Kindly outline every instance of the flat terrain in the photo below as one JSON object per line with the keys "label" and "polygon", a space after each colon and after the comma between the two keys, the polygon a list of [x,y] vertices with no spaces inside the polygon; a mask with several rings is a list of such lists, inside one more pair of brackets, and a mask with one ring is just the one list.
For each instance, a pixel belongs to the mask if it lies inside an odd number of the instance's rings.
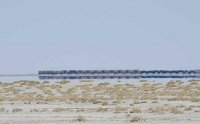
{"label": "flat terrain", "polygon": [[144,80],[139,82],[129,83],[124,82],[110,83],[105,82],[99,83],[88,81],[81,81],[78,83],[71,83],[66,80],[55,83],[51,83],[47,81],[42,82],[32,81],[18,81],[11,83],[0,83],[0,124],[34,124],[38,123],[47,124],[65,124],[70,123],[75,124],[79,123],[90,124],[114,124],[146,123],[159,124],[161,123],[166,124],[200,124],[200,81],[196,80],[186,82],[178,81],[172,81],[164,83],[149,82]]}

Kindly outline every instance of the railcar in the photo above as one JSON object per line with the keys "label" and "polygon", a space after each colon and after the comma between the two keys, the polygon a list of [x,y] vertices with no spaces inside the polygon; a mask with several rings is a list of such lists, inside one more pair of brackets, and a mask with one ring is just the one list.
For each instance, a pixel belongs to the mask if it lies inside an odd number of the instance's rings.
{"label": "railcar", "polygon": [[39,71],[38,74],[40,79],[121,79],[140,78],[200,78],[200,70],[62,70],[60,71],[51,70],[47,71]]}

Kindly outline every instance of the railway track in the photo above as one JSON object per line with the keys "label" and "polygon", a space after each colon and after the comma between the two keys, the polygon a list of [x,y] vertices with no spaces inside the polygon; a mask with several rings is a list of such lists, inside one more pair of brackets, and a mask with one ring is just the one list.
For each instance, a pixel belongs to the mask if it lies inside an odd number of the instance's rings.
{"label": "railway track", "polygon": [[38,74],[33,74],[35,73],[29,74],[0,74],[0,77],[37,77],[42,80],[55,79],[126,79],[153,78],[200,78],[200,70],[170,70],[172,71],[164,70],[153,70],[147,71],[141,70],[143,71],[137,70],[63,70],[61,71],[39,71]]}

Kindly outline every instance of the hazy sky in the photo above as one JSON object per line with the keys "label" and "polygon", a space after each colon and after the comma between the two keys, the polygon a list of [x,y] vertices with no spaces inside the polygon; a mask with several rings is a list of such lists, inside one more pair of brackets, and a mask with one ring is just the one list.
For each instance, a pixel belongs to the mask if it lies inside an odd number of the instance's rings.
{"label": "hazy sky", "polygon": [[193,69],[200,68],[200,48],[200,0],[0,0],[0,73],[25,73],[36,72],[39,70],[48,69]]}

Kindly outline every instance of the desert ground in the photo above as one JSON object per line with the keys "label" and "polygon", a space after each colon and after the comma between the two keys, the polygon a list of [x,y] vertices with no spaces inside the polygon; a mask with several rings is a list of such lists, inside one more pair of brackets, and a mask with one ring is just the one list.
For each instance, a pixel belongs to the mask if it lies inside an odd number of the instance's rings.
{"label": "desert ground", "polygon": [[133,123],[156,124],[196,124],[200,123],[200,80],[192,80],[185,82],[179,80],[171,81],[165,83],[151,82],[146,80],[142,80],[138,82],[129,83],[123,82],[110,83],[106,82],[99,83],[92,81],[83,80],[77,83],[73,83],[69,81],[65,80],[54,83],[46,81],[40,82],[23,80],[25,81],[18,81],[10,83],[0,82],[0,124],[54,124],[66,124],[70,123],[75,124],[81,123],[86,124],[129,124]]}

